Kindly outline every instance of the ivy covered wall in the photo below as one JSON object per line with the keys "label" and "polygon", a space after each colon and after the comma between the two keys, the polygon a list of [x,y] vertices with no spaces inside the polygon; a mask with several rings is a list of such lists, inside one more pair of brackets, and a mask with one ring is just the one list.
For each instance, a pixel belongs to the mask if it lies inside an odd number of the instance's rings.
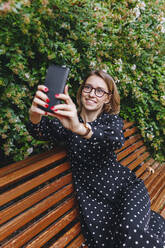
{"label": "ivy covered wall", "polygon": [[114,77],[121,96],[121,116],[126,119],[135,121],[140,129],[145,141],[155,158],[159,160],[164,160],[165,110],[165,5],[163,0],[152,1],[122,0],[103,1],[99,0],[34,0],[0,1],[0,80],[0,142],[1,146],[0,153],[1,161],[20,160],[34,152],[38,152],[49,147],[47,144],[34,140],[28,133],[25,125],[28,120],[28,111],[35,93],[37,85],[44,82],[46,69],[50,63],[65,65],[69,66],[71,70],[68,81],[70,88],[70,93],[73,98],[87,71],[94,69],[104,69]]}

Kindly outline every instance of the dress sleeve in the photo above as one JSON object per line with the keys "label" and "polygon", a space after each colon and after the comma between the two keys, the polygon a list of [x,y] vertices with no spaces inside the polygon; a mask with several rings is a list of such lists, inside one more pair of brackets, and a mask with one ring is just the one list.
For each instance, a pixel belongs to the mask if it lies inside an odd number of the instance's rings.
{"label": "dress sleeve", "polygon": [[125,140],[123,132],[123,120],[117,115],[112,115],[106,114],[102,121],[95,126],[96,125],[92,125],[92,129],[93,133],[92,137],[89,139],[91,143],[92,143],[95,145],[97,144],[102,147],[110,147],[111,150],[115,150],[121,148],[123,145],[125,141]]}
{"label": "dress sleeve", "polygon": [[32,135],[35,139],[45,141],[50,141],[54,143],[61,141],[64,141],[66,136],[66,129],[65,129],[57,118],[51,119],[50,119],[47,117],[42,117],[41,121],[37,124],[32,124],[34,123],[30,122],[27,124],[27,130],[28,130],[30,135]]}

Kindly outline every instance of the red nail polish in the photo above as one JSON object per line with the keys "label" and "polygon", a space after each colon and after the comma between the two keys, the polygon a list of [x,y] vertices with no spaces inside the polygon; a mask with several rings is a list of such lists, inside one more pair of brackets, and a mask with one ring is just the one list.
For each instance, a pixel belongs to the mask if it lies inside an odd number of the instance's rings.
{"label": "red nail polish", "polygon": [[53,110],[56,112],[59,110],[55,109]]}
{"label": "red nail polish", "polygon": [[48,108],[50,106],[47,104],[45,104],[45,107]]}
{"label": "red nail polish", "polygon": [[48,92],[48,88],[46,86],[44,90],[46,92]]}
{"label": "red nail polish", "polygon": [[46,115],[49,113],[45,112],[45,116]]}
{"label": "red nail polish", "polygon": [[53,106],[49,109],[53,110],[54,108],[54,106]]}
{"label": "red nail polish", "polygon": [[55,94],[55,97],[58,97],[59,95],[60,94]]}
{"label": "red nail polish", "polygon": [[46,99],[46,102],[49,103],[51,101],[48,99]]}

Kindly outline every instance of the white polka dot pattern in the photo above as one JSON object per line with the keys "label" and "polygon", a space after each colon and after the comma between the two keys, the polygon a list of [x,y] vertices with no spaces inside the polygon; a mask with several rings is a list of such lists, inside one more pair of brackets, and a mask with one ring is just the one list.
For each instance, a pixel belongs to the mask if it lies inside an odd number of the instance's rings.
{"label": "white polka dot pattern", "polygon": [[[99,248],[103,247],[110,248],[120,248],[124,247],[129,248],[165,248],[165,220],[158,214],[150,210],[150,201],[148,193],[142,180],[136,178],[135,174],[127,168],[122,166],[117,162],[114,150],[119,149],[124,143],[124,138],[122,129],[123,125],[122,119],[117,115],[110,115],[106,113],[102,113],[96,120],[90,123],[92,128],[93,134],[91,138],[87,140],[64,128],[57,119],[50,120],[44,117],[39,124],[35,125],[31,123],[28,124],[28,130],[35,138],[54,142],[65,141],[69,159],[71,163],[75,190],[79,205],[82,230],[86,243],[89,248]],[[81,117],[79,117],[81,122]]]}

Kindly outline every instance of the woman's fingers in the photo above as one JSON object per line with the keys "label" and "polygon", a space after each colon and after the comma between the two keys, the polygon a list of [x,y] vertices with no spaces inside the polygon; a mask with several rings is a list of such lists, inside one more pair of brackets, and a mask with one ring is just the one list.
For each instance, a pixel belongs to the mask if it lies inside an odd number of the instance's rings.
{"label": "woman's fingers", "polygon": [[37,90],[34,100],[36,98],[38,98],[42,100],[47,103],[49,103],[49,100],[47,95],[40,90]]}
{"label": "woman's fingers", "polygon": [[55,112],[55,114],[67,117],[71,118],[74,117],[74,113],[71,111],[69,111],[56,109],[54,110]]}
{"label": "woman's fingers", "polygon": [[69,95],[61,94],[59,94],[55,96],[56,98],[61,100],[65,101],[66,104],[70,104],[73,105],[74,104],[72,100]]}
{"label": "woman's fingers", "polygon": [[66,85],[64,90],[64,94],[57,94],[55,97],[66,102],[63,104],[59,104],[53,107],[52,109],[54,112],[55,113],[46,112],[39,107],[40,106],[47,108],[49,103],[49,100],[46,93],[47,93],[49,89],[43,85],[39,85],[37,91],[33,100],[33,103],[30,111],[32,112],[30,113],[36,113],[42,115],[48,115],[56,117],[59,119],[64,118],[62,117],[67,117],[71,118],[74,117],[75,111],[75,105],[69,95],[68,90],[68,85]]}
{"label": "woman's fingers", "polygon": [[48,102],[47,104],[44,100],[43,102],[40,98],[35,97],[33,100],[33,103],[37,105],[42,106],[46,108],[48,108],[49,104],[48,106]]}
{"label": "woman's fingers", "polygon": [[69,96],[69,92],[68,91],[69,87],[70,86],[66,85],[64,91],[65,94]]}
{"label": "woman's fingers", "polygon": [[42,91],[46,93],[50,90],[45,86],[43,85],[38,85],[38,90]]}
{"label": "woman's fingers", "polygon": [[[34,105],[34,108],[35,106],[34,111],[36,111],[38,106],[42,106],[46,108],[48,108],[49,104],[50,101],[45,92],[48,91],[48,87],[47,89],[44,85],[40,85],[39,84],[38,89],[36,93],[32,103],[32,108]],[[39,110],[37,113],[40,112]],[[43,112],[42,113],[43,115]]]}
{"label": "woman's fingers", "polygon": [[39,108],[37,104],[34,103],[31,107],[30,109],[30,113],[35,114],[43,115],[47,115],[47,112]]}
{"label": "woman's fingers", "polygon": [[60,110],[71,111],[72,110],[72,106],[68,104],[60,104],[56,105],[51,108],[54,112],[56,110]]}
{"label": "woman's fingers", "polygon": [[56,114],[68,117],[72,117],[74,116],[73,107],[72,105],[66,104],[61,104],[54,106],[54,108],[52,109],[54,112]]}
{"label": "woman's fingers", "polygon": [[32,105],[30,109],[30,113],[35,114],[35,113],[41,115],[47,115],[47,112],[41,109],[40,106],[42,106],[46,108],[48,108],[49,100],[46,94],[46,93],[48,90],[48,88],[43,85],[39,85],[38,88],[38,89],[33,100]]}
{"label": "woman's fingers", "polygon": [[68,104],[74,104],[70,96],[69,97],[68,89],[68,85],[66,85],[64,90],[64,94],[56,94],[55,96],[56,98],[64,101]]}

